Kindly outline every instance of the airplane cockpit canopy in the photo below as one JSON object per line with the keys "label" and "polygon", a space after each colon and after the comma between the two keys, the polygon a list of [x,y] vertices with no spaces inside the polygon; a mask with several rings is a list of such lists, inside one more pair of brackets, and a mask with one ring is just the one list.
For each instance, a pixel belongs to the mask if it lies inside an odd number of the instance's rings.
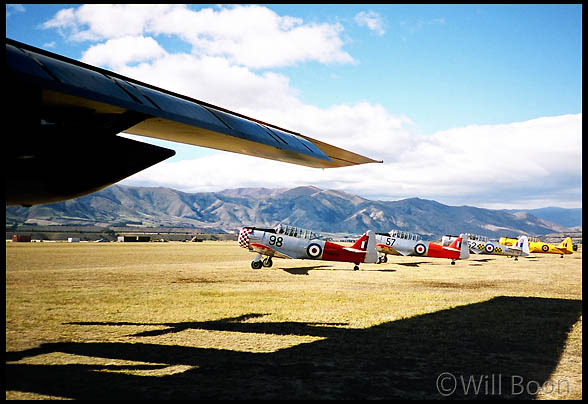
{"label": "airplane cockpit canopy", "polygon": [[410,233],[405,231],[397,230],[392,230],[389,232],[389,236],[401,239],[412,240],[419,240],[420,236],[416,234]]}
{"label": "airplane cockpit canopy", "polygon": [[321,235],[314,232],[310,230],[300,228],[284,224],[278,224],[275,229],[276,233],[306,239],[320,239]]}
{"label": "airplane cockpit canopy", "polygon": [[479,235],[472,234],[468,234],[468,238],[471,240],[479,241],[483,242],[487,242],[488,241],[488,237]]}

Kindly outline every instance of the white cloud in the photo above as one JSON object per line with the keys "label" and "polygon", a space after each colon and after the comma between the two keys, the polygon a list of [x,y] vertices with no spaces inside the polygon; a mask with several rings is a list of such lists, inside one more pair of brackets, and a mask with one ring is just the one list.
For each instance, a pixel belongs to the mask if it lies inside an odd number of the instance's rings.
{"label": "white cloud", "polygon": [[[271,117],[270,122],[279,122],[279,125],[303,134],[349,150],[388,161],[395,161],[399,155],[398,150],[412,146],[414,141],[412,121],[406,117],[392,115],[381,106],[364,101],[351,105],[333,105],[324,109],[314,106],[291,102],[289,109],[270,110],[262,111],[264,116]],[[252,109],[249,113],[252,117],[254,113]]]}
{"label": "white cloud", "polygon": [[[199,159],[174,163],[162,163],[132,177],[124,183],[168,186],[191,192],[216,191],[224,188],[253,186],[273,188],[313,185],[326,189],[336,189],[374,199],[394,200],[416,196],[449,204],[466,204],[496,208],[521,207],[532,208],[550,205],[564,206],[575,198],[581,199],[581,114],[542,118],[513,124],[457,128],[422,137],[411,134],[409,124],[368,103],[345,107],[346,115],[340,114],[339,107],[315,111],[316,125],[338,119],[344,120],[327,137],[335,144],[346,147],[346,139],[354,136],[354,132],[363,132],[363,145],[357,145],[354,150],[375,158],[384,158],[384,164],[370,164],[344,168],[319,170],[223,152]],[[380,112],[380,130],[360,131],[361,126]]]}
{"label": "white cloud", "polygon": [[344,42],[341,38],[343,27],[339,24],[306,23],[300,19],[287,16],[280,16],[268,8],[254,5],[222,7],[217,11],[210,8],[193,11],[184,5],[115,5],[91,4],[59,11],[53,18],[41,26],[46,29],[58,29],[61,34],[73,41],[103,41],[126,37],[135,37],[149,35],[174,35],[192,45],[193,53],[199,56],[219,56],[227,58],[231,63],[254,68],[264,68],[293,65],[300,62],[315,61],[322,63],[353,63],[353,58],[342,49]]}
{"label": "white cloud", "polygon": [[100,44],[92,46],[83,53],[82,60],[86,63],[94,65],[104,65],[109,66],[116,70],[122,69],[128,64],[143,62],[165,57],[167,53],[153,38],[141,36],[127,36],[113,39]]}
{"label": "white cloud", "polygon": [[61,34],[71,41],[98,41],[124,37],[141,35],[149,31],[149,27],[152,20],[165,17],[167,13],[171,12],[176,8],[185,6],[173,5],[156,5],[92,4],[88,4],[75,8],[69,8],[61,10],[50,20],[42,24],[42,28],[48,29],[52,28],[59,29]]}
{"label": "white cloud", "polygon": [[[474,205],[540,207],[523,204],[550,201],[552,205],[562,206],[570,201],[581,201],[581,152],[582,114],[540,118],[528,121],[499,125],[474,125],[442,131],[429,136],[420,136],[409,117],[393,114],[380,105],[364,101],[321,108],[303,103],[287,76],[269,71],[255,72],[252,67],[277,66],[311,60],[326,62],[353,60],[342,49],[339,26],[324,24],[307,24],[296,18],[279,16],[267,8],[256,6],[240,6],[194,11],[179,5],[150,7],[93,5],[61,10],[46,26],[62,30],[75,39],[96,38],[101,42],[89,47],[84,54],[84,61],[109,67],[124,75],[207,102],[215,104],[373,158],[384,160],[384,164],[371,164],[346,168],[319,170],[224,152],[217,152],[198,159],[161,163],[134,176],[123,183],[172,187],[189,192],[210,191],[234,187],[276,187],[310,185],[349,192],[373,199],[398,199],[418,196],[449,204],[469,204]],[[194,46],[193,53],[172,52],[156,40],[159,34],[179,36]],[[134,17],[123,30],[114,29],[129,12]],[[252,45],[263,36],[269,37],[257,48]],[[256,63],[243,49],[259,56]],[[441,20],[429,23],[443,24]]]}
{"label": "white cloud", "polygon": [[296,97],[296,91],[289,86],[289,80],[286,76],[270,72],[259,74],[255,73],[244,67],[233,65],[225,59],[218,57],[204,57],[200,58],[190,54],[166,54],[161,57],[148,63],[142,63],[132,66],[126,66],[116,69],[119,73],[177,93],[243,113],[253,110],[255,118],[262,119],[259,113],[260,109],[274,108],[277,103],[282,108],[287,109],[299,103]]}
{"label": "white cloud", "polygon": [[362,11],[355,15],[354,19],[359,26],[365,26],[372,31],[381,37],[385,33],[383,20],[381,15],[373,11],[367,11],[369,12]]}

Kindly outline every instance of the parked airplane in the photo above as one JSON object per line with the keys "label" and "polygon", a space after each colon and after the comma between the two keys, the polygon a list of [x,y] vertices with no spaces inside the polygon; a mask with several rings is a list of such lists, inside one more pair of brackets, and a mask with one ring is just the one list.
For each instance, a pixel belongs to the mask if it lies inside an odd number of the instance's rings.
{"label": "parked airplane", "polygon": [[[543,242],[534,237],[529,240],[529,249],[531,253],[545,253],[560,254],[562,258],[566,254],[572,254],[574,250],[572,241],[570,237],[567,237],[557,246],[549,243]],[[516,239],[505,237],[500,237],[500,243],[507,245],[511,245],[516,242]]]}
{"label": "parked airplane", "polygon": [[[319,235],[311,231],[291,226],[279,224],[276,228],[270,228],[242,227],[237,242],[242,247],[258,253],[251,263],[252,269],[258,269],[263,266],[272,267],[272,257],[296,259],[306,259],[348,262],[355,263],[354,270],[359,270],[359,263],[376,263],[378,259],[375,236],[373,231],[369,230],[356,241],[351,247],[347,247],[321,239]],[[262,260],[262,256],[267,257]]]}
{"label": "parked airplane", "polygon": [[[520,256],[526,257],[529,256],[529,245],[527,236],[521,236],[517,239],[514,239],[515,241],[514,245],[508,245],[502,244],[496,241],[490,240],[485,236],[469,234],[468,244],[470,251],[476,254],[487,254],[502,255],[510,257],[515,257],[515,261]],[[453,241],[456,237],[447,235],[442,237],[442,244],[447,245]]]}
{"label": "parked airplane", "polygon": [[5,180],[5,193],[6,205],[31,205],[56,202],[88,194],[104,188],[174,155],[172,150],[116,136],[121,132],[243,154],[317,168],[340,167],[366,163],[380,162],[280,127],[169,91],[72,59],[6,38],[6,49],[4,83],[4,115],[18,133],[5,137],[5,165],[8,170]]}
{"label": "parked airplane", "polygon": [[376,245],[378,252],[384,254],[379,258],[379,263],[383,263],[387,262],[387,254],[409,256],[422,256],[438,258],[448,258],[452,260],[450,264],[454,265],[456,260],[469,258],[468,238],[467,234],[462,234],[454,240],[451,244],[444,246],[435,242],[425,241],[421,240],[418,235],[403,231],[393,230],[388,233],[376,233]]}

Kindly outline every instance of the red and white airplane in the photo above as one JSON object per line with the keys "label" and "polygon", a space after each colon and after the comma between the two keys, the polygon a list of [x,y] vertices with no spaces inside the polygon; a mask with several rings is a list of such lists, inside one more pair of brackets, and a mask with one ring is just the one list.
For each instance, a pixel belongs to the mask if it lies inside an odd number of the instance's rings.
{"label": "red and white airplane", "polygon": [[[369,230],[365,233],[350,247],[345,246],[321,239],[319,235],[311,231],[281,224],[274,228],[242,227],[237,242],[242,247],[258,253],[251,263],[252,269],[258,269],[263,266],[272,267],[272,257],[296,259],[305,259],[346,262],[355,263],[354,270],[359,270],[359,263],[378,263],[378,253],[376,249],[376,239],[373,231]],[[267,257],[262,260],[262,256]]]}
{"label": "red and white airplane", "polygon": [[447,258],[452,260],[451,264],[454,265],[456,260],[469,258],[468,238],[468,234],[461,234],[456,238],[447,246],[434,242],[426,241],[421,240],[418,235],[403,231],[393,230],[388,233],[377,233],[376,237],[377,241],[377,251],[383,254],[379,262],[387,262],[387,254],[409,256],[423,256],[437,258]]}

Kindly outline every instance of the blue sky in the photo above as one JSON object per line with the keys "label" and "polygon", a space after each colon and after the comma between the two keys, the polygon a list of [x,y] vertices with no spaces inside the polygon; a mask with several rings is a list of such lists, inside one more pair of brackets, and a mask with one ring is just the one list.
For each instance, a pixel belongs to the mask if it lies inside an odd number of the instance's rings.
{"label": "blue sky", "polygon": [[[498,208],[581,207],[582,42],[582,5],[357,5],[163,6],[157,9],[132,6],[31,5],[6,5],[6,33],[7,37],[90,63],[288,128],[381,160],[385,163],[349,169],[314,170],[187,146],[170,145],[179,152],[175,158],[122,182],[127,184],[167,186],[193,192],[244,186],[269,187],[311,185],[354,193],[373,199],[427,198],[448,204]],[[236,174],[236,165],[251,167],[249,174]],[[273,175],[255,175],[260,168]]]}

